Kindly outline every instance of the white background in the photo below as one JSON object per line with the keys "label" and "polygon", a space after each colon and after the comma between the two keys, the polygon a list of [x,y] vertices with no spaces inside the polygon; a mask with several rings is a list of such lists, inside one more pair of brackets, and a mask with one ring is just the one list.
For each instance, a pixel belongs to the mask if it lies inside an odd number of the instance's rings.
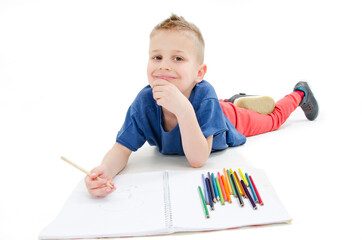
{"label": "white background", "polygon": [[[84,176],[59,159],[62,154],[87,169],[91,169],[100,163],[104,155],[114,143],[117,132],[121,127],[128,107],[140,89],[147,84],[146,72],[149,34],[153,27],[172,13],[181,15],[201,29],[206,42],[206,63],[209,68],[205,78],[213,84],[220,98],[227,98],[237,92],[246,92],[252,94],[266,94],[278,99],[289,93],[300,79],[308,80],[320,104],[320,115],[316,121],[309,122],[299,107],[278,131],[248,138],[247,145],[212,154],[204,169],[234,166],[261,168],[266,172],[277,193],[294,220],[288,225],[230,230],[207,233],[177,234],[155,237],[151,239],[203,239],[242,236],[251,239],[337,239],[342,238],[361,239],[361,160],[360,147],[362,108],[361,91],[362,69],[362,9],[360,1],[308,1],[255,1],[249,0],[233,1],[36,1],[20,1],[0,0],[0,182],[1,186],[0,209],[0,239],[36,239],[41,229],[53,220],[75,186]],[[134,172],[173,169],[191,169],[183,156],[163,156],[146,144],[132,155],[125,172]]]}

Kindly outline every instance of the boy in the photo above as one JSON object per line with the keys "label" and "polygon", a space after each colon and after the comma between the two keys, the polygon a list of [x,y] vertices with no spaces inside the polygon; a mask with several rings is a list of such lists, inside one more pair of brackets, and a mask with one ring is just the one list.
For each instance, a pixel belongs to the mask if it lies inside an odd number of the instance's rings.
{"label": "boy", "polygon": [[109,152],[105,155],[101,165],[92,170],[91,176],[87,176],[85,180],[89,193],[94,196],[105,196],[114,191],[115,187],[111,188],[104,185],[108,182],[113,185],[112,178],[118,174],[126,165],[131,153],[139,148],[147,141],[151,145],[156,145],[162,154],[184,154],[192,167],[202,167],[209,157],[210,152],[244,144],[247,136],[259,134],[278,129],[300,104],[308,119],[313,120],[318,116],[318,105],[306,82],[299,82],[296,86],[294,92],[286,96],[275,104],[275,109],[268,115],[238,107],[229,101],[219,100],[212,86],[203,79],[207,69],[204,63],[204,41],[198,28],[181,17],[173,15],[154,28],[150,35],[149,56],[147,71],[149,85],[142,89],[128,110],[125,121],[117,136],[116,142]]}

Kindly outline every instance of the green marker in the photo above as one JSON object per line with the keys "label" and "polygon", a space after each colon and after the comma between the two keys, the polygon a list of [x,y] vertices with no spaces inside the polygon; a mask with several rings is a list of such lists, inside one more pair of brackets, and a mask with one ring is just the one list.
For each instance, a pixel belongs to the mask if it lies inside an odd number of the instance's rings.
{"label": "green marker", "polygon": [[234,196],[237,197],[237,194],[235,190],[234,185],[232,181],[230,172],[231,171],[227,170],[228,175],[230,180],[230,182],[233,192]]}
{"label": "green marker", "polygon": [[220,185],[218,178],[217,177],[215,178],[219,194],[221,203],[223,206],[225,204],[223,196]]}
{"label": "green marker", "polygon": [[209,214],[205,201],[202,191],[200,186],[198,186],[199,191],[203,204],[205,212],[207,218],[210,218]]}

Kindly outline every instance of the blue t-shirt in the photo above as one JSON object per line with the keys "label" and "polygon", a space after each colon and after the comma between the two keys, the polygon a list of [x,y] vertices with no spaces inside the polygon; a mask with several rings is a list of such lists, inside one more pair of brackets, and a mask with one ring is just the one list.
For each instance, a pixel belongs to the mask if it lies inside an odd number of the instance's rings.
{"label": "blue t-shirt", "polygon": [[[157,146],[159,151],[163,154],[175,154],[184,155],[181,138],[180,130],[178,124],[171,131],[166,132],[163,127],[163,116],[161,107],[156,102],[153,97],[152,88],[148,85],[140,91],[136,98],[129,108],[123,125],[121,129],[118,133],[116,141],[126,147],[133,151],[138,150],[146,141],[152,146]],[[200,127],[205,137],[206,138],[213,135],[212,151],[221,150],[231,147],[244,144],[246,140],[245,136],[238,132],[232,124],[224,114],[214,89],[211,84],[204,80],[196,85],[190,95],[189,100],[193,106]]]}

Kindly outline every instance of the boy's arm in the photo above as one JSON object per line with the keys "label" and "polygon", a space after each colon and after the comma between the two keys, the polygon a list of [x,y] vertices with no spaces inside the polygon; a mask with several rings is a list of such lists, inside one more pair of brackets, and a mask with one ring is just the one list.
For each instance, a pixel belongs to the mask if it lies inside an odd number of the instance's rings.
{"label": "boy's arm", "polygon": [[180,91],[177,87],[165,80],[155,80],[152,84],[154,98],[157,102],[157,104],[165,108],[176,116],[179,127],[180,128],[182,144],[185,155],[192,167],[203,167],[209,156],[211,151],[213,136],[210,136],[206,139],[202,132],[197,120],[194,108],[190,102]]}
{"label": "boy's arm", "polygon": [[189,162],[192,167],[202,167],[206,162],[210,154],[212,146],[213,140],[213,134],[207,138],[204,136],[198,123],[195,112],[190,102],[187,101],[185,108],[183,112],[176,115],[178,122],[181,134],[182,144],[185,155]]}
{"label": "boy's arm", "polygon": [[109,173],[112,178],[115,176],[124,169],[132,152],[131,150],[116,142],[110,150],[105,155],[101,164],[102,165],[107,169]]}
{"label": "boy's arm", "polygon": [[92,170],[90,176],[86,176],[85,181],[88,192],[93,196],[102,197],[107,195],[114,191],[116,187],[111,188],[106,185],[107,181],[113,186],[112,178],[118,174],[119,172],[123,170],[127,163],[130,155],[133,152],[119,143],[115,143],[112,148],[108,151],[100,165]]}

